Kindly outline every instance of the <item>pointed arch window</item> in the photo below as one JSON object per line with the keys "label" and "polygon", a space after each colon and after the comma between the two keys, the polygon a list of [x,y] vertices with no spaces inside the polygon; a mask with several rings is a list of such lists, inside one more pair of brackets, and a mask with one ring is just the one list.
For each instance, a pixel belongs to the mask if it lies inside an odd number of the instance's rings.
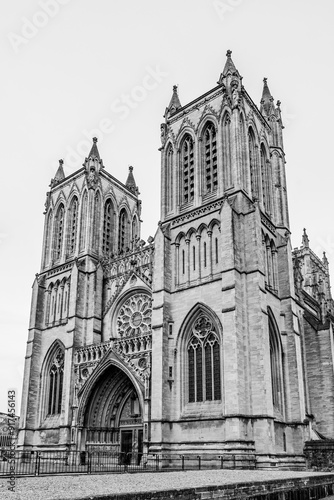
{"label": "pointed arch window", "polygon": [[191,202],[194,198],[194,145],[192,137],[188,133],[182,142],[181,151],[181,165],[182,187],[182,202],[185,203]]}
{"label": "pointed arch window", "polygon": [[112,202],[110,198],[106,201],[104,208],[103,234],[103,252],[107,253],[112,251],[112,233],[113,213]]}
{"label": "pointed arch window", "polygon": [[262,188],[263,206],[265,211],[269,213],[269,189],[268,182],[267,161],[267,157],[265,149],[263,145],[261,147],[261,174]]}
{"label": "pointed arch window", "polygon": [[73,255],[75,253],[76,245],[77,230],[78,220],[78,200],[75,196],[71,203],[70,210],[69,233],[68,249],[68,253],[69,255]]}
{"label": "pointed arch window", "polygon": [[44,249],[44,266],[46,266],[49,264],[50,256],[50,251],[52,235],[52,211],[50,211],[47,218],[46,227],[46,231]]}
{"label": "pointed arch window", "polygon": [[101,200],[100,193],[96,191],[94,202],[94,216],[93,237],[93,246],[94,250],[98,251],[99,249],[100,224],[101,214]]}
{"label": "pointed arch window", "polygon": [[173,209],[173,149],[171,145],[169,145],[166,155],[166,190],[165,188],[166,196],[166,205],[167,211],[169,211]]}
{"label": "pointed arch window", "polygon": [[63,350],[59,347],[55,353],[51,360],[50,367],[48,371],[48,387],[47,410],[47,415],[53,415],[60,414],[61,410],[63,389],[64,359],[64,354]]}
{"label": "pointed arch window", "polygon": [[136,216],[134,216],[132,220],[132,238],[134,244],[139,238],[138,229],[138,221]]}
{"label": "pointed arch window", "polygon": [[62,251],[63,238],[64,230],[64,205],[60,204],[56,214],[55,226],[54,241],[54,259],[58,261],[61,257]]}
{"label": "pointed arch window", "polygon": [[216,190],[218,185],[217,168],[217,145],[216,130],[214,124],[211,122],[209,122],[205,129],[204,134],[204,150],[205,190],[206,193],[210,193]]}
{"label": "pointed arch window", "polygon": [[221,400],[221,380],[220,357],[220,342],[219,337],[213,324],[208,316],[201,314],[193,324],[191,330],[191,335],[187,347],[187,353],[188,385],[187,389],[188,403],[198,402]]}
{"label": "pointed arch window", "polygon": [[268,313],[269,329],[269,338],[270,358],[271,374],[272,396],[272,400],[275,411],[283,412],[283,394],[282,371],[282,355],[278,329],[272,313],[269,309]]}
{"label": "pointed arch window", "polygon": [[229,188],[233,185],[231,163],[232,154],[231,151],[231,121],[230,114],[226,113],[223,120],[223,166],[225,189]]}
{"label": "pointed arch window", "polygon": [[120,213],[119,218],[119,235],[118,248],[120,252],[124,252],[126,250],[127,244],[127,225],[128,219],[126,210],[123,208]]}
{"label": "pointed arch window", "polygon": [[82,199],[81,217],[80,238],[80,251],[84,249],[86,245],[86,237],[87,221],[88,201],[88,195],[86,190],[85,192]]}
{"label": "pointed arch window", "polygon": [[248,135],[249,155],[250,170],[251,190],[251,194],[254,199],[258,199],[258,183],[257,160],[257,153],[256,149],[255,138],[252,129],[249,129]]}

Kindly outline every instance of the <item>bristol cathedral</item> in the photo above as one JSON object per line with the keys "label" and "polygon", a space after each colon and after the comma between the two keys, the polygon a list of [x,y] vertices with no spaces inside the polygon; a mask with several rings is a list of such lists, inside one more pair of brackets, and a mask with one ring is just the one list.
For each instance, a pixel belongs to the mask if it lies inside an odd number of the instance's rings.
{"label": "bristol cathedral", "polygon": [[228,51],[223,71],[214,87],[188,104],[181,104],[175,85],[161,125],[161,216],[154,236],[144,240],[141,235],[141,201],[132,166],[125,175],[125,183],[112,176],[101,159],[96,137],[82,167],[68,176],[62,160],[47,193],[41,267],[34,280],[24,376],[18,450],[93,450],[113,453],[218,455],[230,453],[254,457],[258,468],[269,466],[290,467],[302,465],[305,441],[334,437],[334,346],[333,335],[334,309],[331,295],[328,259],[313,252],[305,229],[298,248],[291,247],[283,138],[283,126],[279,100],[275,103],[265,78],[261,101],[257,107],[242,84],[242,78]]}

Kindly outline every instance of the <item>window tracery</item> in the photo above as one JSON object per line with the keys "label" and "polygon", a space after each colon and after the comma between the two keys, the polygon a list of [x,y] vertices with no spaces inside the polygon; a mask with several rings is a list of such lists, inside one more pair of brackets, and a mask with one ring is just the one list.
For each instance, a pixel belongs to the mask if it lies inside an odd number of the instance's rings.
{"label": "window tracery", "polygon": [[127,337],[137,335],[144,335],[150,333],[151,329],[152,305],[152,299],[146,294],[142,293],[138,293],[127,299],[121,307],[117,319],[117,324],[118,332],[121,337]]}
{"label": "window tracery", "polygon": [[50,366],[51,364],[48,374],[48,382],[47,415],[53,415],[60,414],[61,412],[63,385],[64,363],[64,354],[63,350],[59,347],[56,351],[51,361]]}
{"label": "window tracery", "polygon": [[215,328],[208,316],[201,314],[194,323],[191,329],[192,333],[187,346],[188,365],[188,402],[192,403],[197,402],[221,400],[221,380],[220,357],[220,342]]}

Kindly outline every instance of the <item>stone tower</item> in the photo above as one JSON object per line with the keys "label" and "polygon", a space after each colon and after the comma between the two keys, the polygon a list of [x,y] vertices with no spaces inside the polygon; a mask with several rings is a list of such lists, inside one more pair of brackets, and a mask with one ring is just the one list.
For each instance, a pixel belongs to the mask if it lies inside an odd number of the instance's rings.
{"label": "stone tower", "polygon": [[260,108],[250,98],[228,50],[225,66],[215,87],[183,107],[175,85],[161,128],[161,215],[155,237],[146,242],[140,238],[141,204],[131,166],[125,185],[106,172],[94,138],[92,149],[81,170],[65,177],[62,160],[47,195],[42,264],[34,283],[24,382],[19,449],[101,451],[122,454],[122,460],[140,462],[143,453],[215,455],[230,453],[241,456],[243,465],[256,460],[258,467],[303,465],[303,445],[308,438],[334,437],[333,311],[327,258],[319,259],[310,248],[305,231],[301,249],[291,249],[280,103],[275,104],[265,77]]}

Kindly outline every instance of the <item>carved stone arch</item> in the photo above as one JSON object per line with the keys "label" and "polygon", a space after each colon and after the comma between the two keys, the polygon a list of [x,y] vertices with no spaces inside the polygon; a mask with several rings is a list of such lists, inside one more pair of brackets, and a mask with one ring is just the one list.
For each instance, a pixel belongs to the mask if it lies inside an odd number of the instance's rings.
{"label": "carved stone arch", "polygon": [[194,128],[188,126],[184,126],[186,127],[181,128],[176,138],[176,146],[177,150],[179,150],[186,136],[189,135],[192,139],[195,145],[196,140],[196,136]]}
{"label": "carved stone arch", "polygon": [[69,195],[67,201],[67,209],[69,209],[70,208],[74,198],[76,198],[78,203],[79,203],[80,195],[79,191],[78,191],[75,189],[73,189]]}
{"label": "carved stone arch", "polygon": [[230,121],[231,119],[231,115],[232,111],[229,106],[224,106],[222,109],[220,116],[220,120],[219,120],[221,125],[224,125],[225,123],[226,117],[228,117]]}
{"label": "carved stone arch", "polygon": [[184,232],[182,231],[179,233],[178,234],[175,239],[175,244],[180,244],[180,242],[183,238],[186,239],[186,236]]}
{"label": "carved stone arch", "polygon": [[72,185],[69,193],[67,202],[69,207],[71,201],[71,199],[75,194],[79,200],[80,196],[80,190],[78,186],[76,181],[74,181]]}
{"label": "carved stone arch", "polygon": [[103,193],[103,206],[104,206],[107,200],[110,199],[111,199],[114,210],[116,209],[117,205],[117,200],[113,189],[110,190],[108,187]]}
{"label": "carved stone arch", "polygon": [[249,136],[250,134],[253,138],[255,143],[255,146],[259,147],[260,143],[260,135],[258,129],[254,120],[253,119],[247,121],[247,130]]}
{"label": "carved stone arch", "polygon": [[214,125],[216,134],[218,134],[218,126],[219,122],[217,117],[216,114],[210,113],[204,113],[203,111],[203,113],[198,124],[196,131],[197,136],[201,138],[203,137],[203,134],[205,130],[209,123],[211,123]]}
{"label": "carved stone arch", "polygon": [[165,152],[167,152],[170,147],[172,150],[173,155],[175,152],[175,141],[173,142],[174,141],[170,138],[168,138],[164,147]]}
{"label": "carved stone arch", "polygon": [[277,149],[272,150],[270,151],[270,155],[271,157],[275,156],[280,159],[282,159],[283,155],[282,157],[281,151],[280,153]]}
{"label": "carved stone arch", "polygon": [[127,197],[125,196],[123,196],[118,205],[118,213],[119,211],[119,214],[123,207],[124,208],[126,209],[129,217],[131,216],[131,210],[129,202]]}
{"label": "carved stone arch", "polygon": [[180,141],[180,137],[187,131],[195,135],[196,129],[196,127],[193,122],[192,123],[188,117],[185,117],[182,122],[178,131],[176,135],[176,140],[179,145]]}
{"label": "carved stone arch", "polygon": [[270,157],[270,150],[268,142],[266,136],[261,136],[260,139],[260,149],[262,149],[263,148],[266,154],[266,158],[269,159]]}
{"label": "carved stone arch", "polygon": [[215,218],[211,220],[208,226],[208,228],[211,232],[213,230],[214,226],[218,226],[219,232],[220,230],[221,223],[217,218],[216,220]]}
{"label": "carved stone arch", "polygon": [[187,232],[185,237],[187,238],[185,239],[190,239],[193,234],[195,234],[196,236],[197,232],[194,227],[191,227]]}
{"label": "carved stone arch", "polygon": [[222,118],[224,118],[224,117],[227,112],[230,116],[232,114],[232,110],[230,104],[227,99],[227,97],[224,97],[223,101],[222,101],[219,113],[219,120],[221,124],[222,122]]}
{"label": "carved stone arch", "polygon": [[123,362],[111,354],[106,356],[102,362],[95,369],[90,377],[78,393],[79,399],[77,421],[80,426],[84,425],[84,420],[91,395],[92,396],[94,388],[99,386],[99,383],[105,374],[114,367],[124,373],[124,374],[132,383],[136,391],[141,404],[142,409],[144,409],[144,395],[145,389],[143,385],[124,364]]}
{"label": "carved stone arch", "polygon": [[208,230],[208,225],[206,223],[202,222],[197,229],[197,235],[201,236],[203,232],[203,231]]}
{"label": "carved stone arch", "polygon": [[219,119],[219,112],[216,111],[211,105],[207,104],[206,104],[199,119],[196,129],[196,133],[198,134],[201,128],[201,132],[202,134],[203,126],[203,122],[207,119],[212,120],[215,125],[217,130],[217,127]]}
{"label": "carved stone arch", "polygon": [[66,209],[67,203],[67,199],[66,199],[61,192],[57,199],[55,203],[54,210],[54,214],[56,214],[58,210],[60,205],[63,205],[64,209]]}

